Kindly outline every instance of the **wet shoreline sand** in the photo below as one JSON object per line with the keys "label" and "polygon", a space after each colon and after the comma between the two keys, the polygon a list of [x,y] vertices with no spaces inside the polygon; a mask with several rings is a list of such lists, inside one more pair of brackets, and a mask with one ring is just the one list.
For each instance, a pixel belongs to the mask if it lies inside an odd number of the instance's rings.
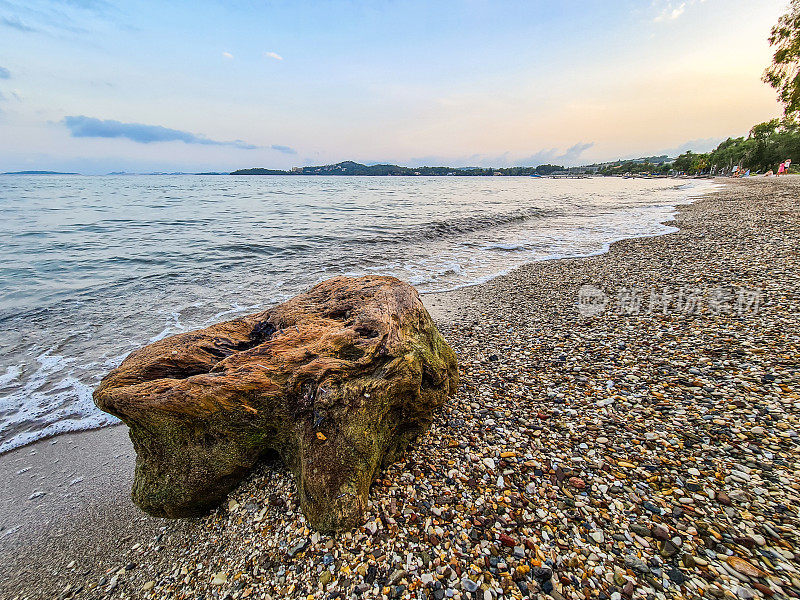
{"label": "wet shoreline sand", "polygon": [[[60,436],[0,456],[0,596],[5,598],[102,597],[160,598],[233,597],[402,597],[509,598],[527,594],[570,598],[663,597],[713,597],[800,593],[798,542],[798,413],[800,180],[787,179],[735,181],[691,205],[678,207],[676,234],[616,242],[604,256],[532,263],[482,285],[424,297],[441,330],[459,354],[463,385],[426,434],[374,484],[367,525],[341,537],[314,536],[298,513],[291,478],[279,464],[262,465],[218,511],[203,520],[169,521],[145,517],[128,500],[134,455],[124,427]],[[586,319],[576,310],[579,289],[587,284],[606,293],[606,310]]]}

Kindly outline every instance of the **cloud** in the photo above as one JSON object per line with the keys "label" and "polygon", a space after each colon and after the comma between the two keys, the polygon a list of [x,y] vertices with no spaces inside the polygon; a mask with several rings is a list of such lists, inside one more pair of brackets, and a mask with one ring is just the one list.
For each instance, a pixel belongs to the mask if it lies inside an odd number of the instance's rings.
{"label": "cloud", "polygon": [[532,155],[513,161],[516,165],[525,165],[536,166],[547,163],[554,164],[562,164],[568,166],[576,164],[583,153],[594,146],[594,142],[578,142],[561,153],[555,148],[541,150]]}
{"label": "cloud", "polygon": [[687,8],[695,4],[704,2],[706,0],[689,0],[678,2],[674,0],[659,1],[657,0],[653,2],[653,7],[658,9],[660,6],[660,11],[654,19],[654,22],[660,22],[676,20],[684,14]]}
{"label": "cloud", "polygon": [[585,143],[583,142],[579,142],[569,148],[562,154],[555,158],[559,161],[568,164],[577,161],[584,152],[594,146],[594,142]]}
{"label": "cloud", "polygon": [[[579,142],[561,152],[556,148],[544,149],[530,155],[524,156],[510,152],[505,152],[498,155],[476,154],[458,157],[435,155],[424,156],[411,158],[408,162],[409,166],[441,166],[464,167],[499,167],[536,166],[547,163],[573,166],[577,164],[580,157],[586,150],[593,147],[594,143]],[[374,161],[370,164],[406,164],[403,160],[388,160]]]}
{"label": "cloud", "polygon": [[281,61],[283,60],[283,57],[275,52],[265,52],[264,55],[265,57],[270,58]]}
{"label": "cloud", "polygon": [[226,51],[225,51],[221,53],[223,57],[230,60],[234,58],[234,56],[230,53]]}
{"label": "cloud", "polygon": [[76,8],[99,13],[103,13],[114,8],[111,4],[103,0],[56,0],[56,3],[67,5]]}
{"label": "cloud", "polygon": [[0,6],[8,11],[6,16],[0,17],[0,24],[24,32],[34,32],[45,35],[53,35],[61,32],[82,35],[96,31],[94,26],[91,31],[75,24],[85,23],[87,17],[100,19],[109,23],[115,23],[119,28],[131,30],[131,26],[126,23],[122,11],[107,0],[40,0],[36,1],[0,0]]}
{"label": "cloud", "polygon": [[668,3],[666,7],[662,9],[661,13],[655,17],[654,21],[657,22],[670,20],[674,20],[681,16],[685,12],[686,6],[686,2],[675,5]]}
{"label": "cloud", "polygon": [[10,79],[11,75],[9,70],[3,67],[0,67],[0,79]]}
{"label": "cloud", "polygon": [[220,146],[226,146],[248,150],[258,149],[259,147],[239,140],[231,141],[217,141],[189,132],[166,128],[161,126],[132,123],[124,123],[113,120],[102,120],[85,116],[66,116],[62,122],[69,130],[72,137],[121,138],[125,138],[138,143],[148,144],[149,143],[179,141],[189,144]]}
{"label": "cloud", "polygon": [[702,153],[710,151],[716,148],[725,138],[719,137],[712,137],[708,138],[701,138],[688,141],[676,147],[662,150],[659,154],[666,154],[672,157],[676,157],[690,150],[694,152]]}
{"label": "cloud", "polygon": [[283,145],[271,145],[270,148],[284,154],[288,154],[293,155],[297,154],[297,151],[293,148]]}
{"label": "cloud", "polygon": [[2,17],[0,20],[0,24],[10,28],[15,29],[22,32],[37,32],[38,30],[32,27],[30,27],[21,22],[18,18],[14,17]]}

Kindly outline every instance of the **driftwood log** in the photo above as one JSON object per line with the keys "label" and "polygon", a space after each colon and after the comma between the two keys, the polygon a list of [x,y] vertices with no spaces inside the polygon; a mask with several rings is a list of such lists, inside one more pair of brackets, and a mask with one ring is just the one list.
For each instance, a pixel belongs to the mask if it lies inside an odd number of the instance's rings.
{"label": "driftwood log", "polygon": [[307,292],[269,310],[195,331],[166,338],[133,352],[101,382],[93,396],[98,407],[120,418],[129,428],[137,457],[132,496],[136,504],[152,515],[170,517],[199,516],[220,503],[267,451],[276,451],[296,477],[301,507],[312,526],[323,531],[337,531],[357,525],[366,507],[369,487],[377,469],[396,460],[411,441],[431,424],[433,413],[457,387],[456,355],[440,335],[413,287],[392,277],[368,276],[359,278],[339,277],[323,282]]}

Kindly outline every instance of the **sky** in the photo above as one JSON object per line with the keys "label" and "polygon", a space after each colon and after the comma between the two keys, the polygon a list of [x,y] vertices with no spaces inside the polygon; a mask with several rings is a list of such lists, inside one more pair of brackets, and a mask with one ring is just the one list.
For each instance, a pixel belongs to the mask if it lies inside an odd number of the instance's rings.
{"label": "sky", "polygon": [[774,91],[760,80],[771,56],[766,36],[786,6],[786,0],[596,0],[592,1],[430,0],[226,0],[222,1],[0,0],[0,171],[40,169],[88,173],[168,171],[225,171],[249,167],[286,168],[349,161],[411,165],[503,166],[551,163],[570,165],[711,148],[729,136],[745,135],[753,124],[781,115]]}

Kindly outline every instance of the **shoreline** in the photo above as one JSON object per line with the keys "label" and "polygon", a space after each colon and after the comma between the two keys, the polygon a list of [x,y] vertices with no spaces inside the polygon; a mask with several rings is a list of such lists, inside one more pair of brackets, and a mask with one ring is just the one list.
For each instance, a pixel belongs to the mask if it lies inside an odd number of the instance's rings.
{"label": "shoreline", "polygon": [[[236,229],[258,225],[257,211],[237,210],[218,222],[217,208],[231,205],[212,193],[202,210],[203,218],[223,225],[219,246],[205,244],[201,217],[180,225],[178,238],[159,204],[143,208],[116,232],[97,224],[108,243],[137,258],[106,256],[96,247],[87,247],[85,260],[74,265],[47,244],[39,248],[28,233],[11,234],[27,257],[52,251],[59,268],[71,272],[77,283],[56,282],[49,298],[42,291],[43,272],[32,279],[17,278],[4,314],[8,327],[4,340],[8,346],[0,384],[7,403],[0,453],[53,434],[93,428],[114,420],[93,409],[91,392],[102,376],[128,353],[161,335],[194,329],[283,301],[335,274],[390,273],[417,285],[419,290],[441,290],[489,278],[513,266],[548,255],[575,255],[602,251],[607,241],[627,235],[663,232],[659,224],[675,204],[708,182],[602,180],[587,182],[490,181],[489,187],[472,182],[409,183],[397,186],[387,181],[377,187],[356,185],[347,201],[348,183],[319,187],[311,183],[298,184],[297,193],[314,193],[311,205],[284,195],[284,185],[268,189],[301,212],[290,219],[273,205],[265,206],[276,238],[238,247]],[[345,203],[353,201],[370,215],[370,227],[349,233],[346,240],[302,230],[305,217],[316,232],[347,225]],[[117,211],[101,185],[76,185],[69,206],[85,205],[103,211]],[[172,263],[140,257],[134,243],[144,226],[168,248]],[[46,204],[36,186],[13,186],[12,195],[26,198],[24,223],[38,223],[37,201]],[[127,318],[119,322],[102,307],[120,294],[133,300],[123,302]],[[95,269],[108,269],[112,277],[95,290],[80,282]],[[327,194],[335,201],[316,216],[306,213]],[[133,260],[145,279],[125,276],[127,260]],[[149,182],[119,184],[131,194],[149,187]],[[80,244],[85,232],[79,229],[69,232],[70,243]],[[202,274],[205,259],[225,267]],[[397,204],[395,194],[401,189],[408,191],[408,200]],[[187,197],[206,189],[187,183]],[[190,210],[186,201],[178,201],[182,211]],[[374,202],[364,204],[368,194],[375,194]],[[42,318],[41,325],[32,328],[29,324]],[[264,279],[259,273],[282,275]],[[88,195],[82,203],[78,189]],[[169,264],[180,268],[171,275]],[[47,230],[45,222],[34,227]]]}
{"label": "shoreline", "polygon": [[[493,498],[505,488],[517,490],[517,495],[528,494],[528,488],[516,481],[516,468],[549,472],[545,465],[555,452],[548,428],[520,422],[518,415],[508,414],[511,403],[529,413],[544,415],[543,422],[559,421],[567,427],[559,432],[583,431],[583,438],[595,445],[579,452],[604,452],[613,442],[587,427],[583,419],[596,418],[607,426],[615,423],[614,404],[625,405],[637,386],[624,380],[616,383],[620,392],[613,395],[590,386],[599,368],[585,356],[575,355],[577,345],[593,343],[598,331],[609,334],[598,339],[625,340],[626,347],[612,350],[630,371],[640,372],[652,366],[652,348],[644,343],[639,328],[656,336],[663,326],[676,329],[675,336],[694,336],[691,318],[664,314],[666,325],[654,322],[653,315],[602,315],[582,320],[575,311],[576,293],[581,284],[590,283],[610,292],[619,288],[620,280],[650,287],[688,285],[698,279],[712,284],[735,283],[744,286],[759,283],[765,291],[765,310],[782,325],[798,323],[797,313],[781,305],[799,292],[791,279],[791,265],[797,266],[797,255],[785,254],[800,230],[800,216],[796,198],[800,195],[800,183],[788,178],[778,181],[732,182],[693,201],[675,206],[674,219],[665,224],[681,226],[677,230],[660,235],[629,238],[611,243],[606,252],[588,257],[556,259],[527,263],[489,281],[448,291],[423,294],[423,300],[442,331],[458,353],[464,382],[455,400],[450,401],[436,421],[433,430],[413,446],[409,454],[421,460],[425,456],[446,456],[480,479]],[[84,432],[64,434],[19,448],[0,456],[0,477],[3,481],[0,508],[0,591],[4,596],[34,599],[61,594],[68,587],[65,596],[101,597],[110,590],[125,597],[171,597],[179,589],[200,591],[209,589],[211,577],[221,566],[215,563],[214,552],[203,544],[209,544],[209,530],[214,530],[216,538],[224,540],[222,556],[233,564],[245,558],[233,539],[254,526],[247,502],[257,502],[265,481],[270,480],[272,489],[291,497],[292,482],[280,466],[268,465],[258,471],[232,494],[243,510],[223,508],[204,519],[177,521],[148,518],[131,504],[128,495],[132,479],[133,453],[125,427],[113,426]],[[598,513],[593,501],[583,502],[594,509],[595,528],[580,535],[581,544],[568,543],[564,556],[583,547],[604,548],[591,550],[597,561],[578,551],[580,567],[585,572],[590,562],[600,566],[617,562],[609,550],[613,532],[619,533],[621,524]],[[552,486],[542,483],[529,496],[537,496],[540,488],[548,488],[537,504],[548,512],[559,510],[557,505],[572,496],[572,510],[584,487],[568,485],[572,476],[585,484],[593,478],[603,479],[604,469],[567,467],[572,450],[557,463],[565,466],[551,469],[555,478],[568,471],[576,473]],[[541,465],[534,468],[510,462],[509,482],[497,490],[484,467],[464,455],[486,455],[487,449],[504,445],[512,445],[528,461]],[[190,584],[169,578],[168,566],[187,551],[181,545],[188,542],[199,545],[204,567],[191,572]],[[464,436],[455,421],[483,424],[491,412],[493,421],[503,423],[506,441],[498,444],[497,431],[469,428],[465,434],[479,439],[462,448],[443,442],[444,438]],[[770,273],[753,271],[749,263],[761,260],[761,256],[745,257],[744,238],[763,254],[780,251],[781,260],[790,261],[785,267],[779,262],[766,265],[767,271],[774,270],[772,283],[761,279]],[[548,556],[559,572],[571,573],[579,567],[559,564],[548,552],[547,545],[532,532],[525,534],[537,551],[523,549],[522,554],[544,564],[539,555]],[[290,515],[290,521],[298,523],[279,534],[271,531],[264,539],[276,541],[268,552],[276,552],[302,530],[303,519]],[[647,578],[636,577],[638,564],[620,576],[626,583],[618,583],[615,569],[610,570],[616,583],[598,576],[604,587],[615,586],[621,590],[633,580],[637,589],[645,587]],[[670,570],[668,580],[685,578],[681,585],[697,585],[690,576],[700,562],[687,566],[683,561]],[[760,237],[741,229],[734,232],[729,207],[744,211],[743,220],[759,228]],[[369,543],[374,548],[384,547],[396,538],[402,547],[409,539],[391,532],[391,524],[382,519],[380,528],[388,533],[385,538]],[[314,586],[319,577],[303,570],[295,576],[295,590],[318,591]],[[747,328],[749,324],[732,322],[724,324],[733,344],[750,357],[749,348],[754,342],[743,338],[750,346],[740,345],[736,327]],[[699,535],[669,523],[663,525],[680,538],[682,544],[694,544]],[[797,537],[787,532],[784,518],[771,529],[795,551]],[[367,559],[358,559],[352,542],[342,536],[333,545],[342,556],[354,556],[353,561]],[[771,327],[785,353],[797,347],[797,341]],[[594,349],[604,372],[614,367],[603,354],[609,349],[601,344]],[[790,431],[796,431],[796,406],[789,401],[786,420]],[[418,549],[438,547],[424,532],[414,543]],[[787,506],[797,506],[799,499],[796,484],[788,486]],[[370,500],[379,507],[388,498],[387,490],[375,489]],[[384,476],[391,481],[404,472],[402,463],[389,468]],[[491,596],[504,589],[502,577],[496,576],[497,586],[489,585],[483,577]],[[782,384],[797,394],[797,370]],[[569,587],[559,580],[549,586],[565,598]],[[528,589],[548,587],[548,583],[527,577]],[[703,402],[714,402],[719,398],[711,392],[702,396],[705,386],[699,387]],[[501,517],[523,509],[518,507],[495,515],[497,524],[505,522]],[[750,403],[746,396],[723,396],[726,401]],[[565,403],[575,402],[572,412],[553,412]],[[743,530],[741,535],[759,540],[765,534]],[[335,578],[355,583],[360,575],[342,576],[337,573]],[[691,353],[680,347],[682,362],[691,362]],[[650,546],[631,544],[640,554],[656,542],[650,537]],[[704,510],[712,510],[691,495],[680,494],[690,499]],[[636,340],[638,356],[629,357],[631,340]],[[277,509],[269,513],[278,522],[287,518]],[[258,580],[260,570],[251,568],[248,582]],[[579,395],[591,393],[591,404],[580,403]],[[780,439],[796,448],[797,438],[791,436]],[[779,407],[781,392],[769,388],[769,402],[777,394]],[[455,592],[465,598],[470,591],[456,585]],[[582,337],[568,345],[565,341],[577,331]],[[718,468],[732,470],[727,461],[720,458]],[[708,566],[710,558],[702,553],[693,553]],[[550,518],[539,517],[533,519],[552,527]],[[610,404],[599,406],[595,403],[617,396]],[[797,555],[783,559],[797,567]],[[723,569],[718,578],[736,579]],[[750,395],[761,398],[767,392],[751,390]],[[789,523],[796,523],[796,516],[788,508]],[[748,444],[756,443],[748,432],[743,434]],[[605,459],[621,470],[619,459]],[[713,476],[700,490],[715,485]],[[694,337],[698,344],[707,343],[702,336]],[[782,218],[782,236],[775,234]],[[633,330],[625,319],[636,321]],[[432,474],[427,480],[441,484]],[[606,535],[589,535],[598,529]],[[703,322],[710,328],[723,325]],[[614,424],[617,435],[626,435]],[[522,531],[524,526],[503,529]],[[570,364],[579,371],[564,370]],[[725,519],[730,517],[717,503]],[[699,250],[695,256],[685,248]],[[523,433],[531,442],[521,442]],[[568,494],[564,497],[559,490],[566,488]],[[660,411],[647,417],[657,419]],[[629,416],[632,409],[620,409]],[[647,380],[658,390],[657,382]],[[357,529],[351,540],[360,536]],[[487,521],[482,514],[476,520]],[[717,412],[727,414],[722,406]],[[662,425],[670,430],[671,422]],[[733,507],[740,502],[734,497]],[[792,579],[784,591],[794,584]],[[537,397],[546,391],[546,398]],[[381,563],[372,555],[372,562]],[[596,485],[609,487],[606,482]]]}
{"label": "shoreline", "polygon": [[[637,233],[621,234],[602,243],[599,249],[585,253],[555,254],[537,258],[515,256],[514,253],[509,253],[509,266],[488,274],[482,275],[475,274],[475,279],[467,283],[456,283],[448,287],[419,292],[422,298],[439,294],[445,294],[485,284],[499,277],[507,276],[515,270],[534,263],[564,260],[590,258],[607,254],[612,245],[620,241],[661,236],[676,232],[676,228],[665,224],[674,219],[677,210],[681,207],[692,203],[725,184],[715,183],[710,184],[706,178],[705,185],[699,184],[684,190],[680,198],[659,198],[659,202],[647,207],[664,209],[667,214],[660,217],[652,217],[636,221],[658,230],[646,233]],[[73,424],[69,427],[63,427],[64,421],[51,423],[42,430],[32,433],[33,440],[18,441],[18,437],[27,437],[27,435],[14,436],[0,444],[0,460],[5,455],[18,449],[28,447],[41,441],[51,440],[66,435],[102,429],[119,425],[119,422]],[[146,341],[142,340],[142,346],[151,343],[165,334],[172,326],[167,324],[165,330]],[[689,184],[683,182],[653,193],[664,193],[671,190],[678,190]],[[264,306],[271,306],[284,301],[286,299],[267,302]],[[91,420],[91,416],[83,415],[82,421]],[[116,421],[107,415],[100,414],[107,420]],[[70,357],[61,357],[61,360],[71,361]],[[127,351],[119,356],[124,357]]]}
{"label": "shoreline", "polygon": [[[689,205],[697,201],[721,188],[730,179],[724,178],[718,178],[723,180],[714,187],[710,187],[696,195],[687,195],[684,201],[672,204],[668,202],[665,206],[671,206],[669,218],[658,221],[657,225],[663,226],[665,230],[652,233],[627,235],[605,242],[600,250],[584,254],[566,255],[553,255],[531,260],[525,261],[493,274],[479,277],[476,281],[444,289],[420,292],[420,297],[452,293],[462,289],[469,288],[486,284],[498,278],[508,276],[516,270],[530,265],[554,261],[586,259],[604,255],[610,252],[611,247],[616,243],[631,240],[659,237],[677,232],[678,228],[667,224],[674,222],[677,213],[681,207]],[[700,178],[691,178],[697,180]]]}

